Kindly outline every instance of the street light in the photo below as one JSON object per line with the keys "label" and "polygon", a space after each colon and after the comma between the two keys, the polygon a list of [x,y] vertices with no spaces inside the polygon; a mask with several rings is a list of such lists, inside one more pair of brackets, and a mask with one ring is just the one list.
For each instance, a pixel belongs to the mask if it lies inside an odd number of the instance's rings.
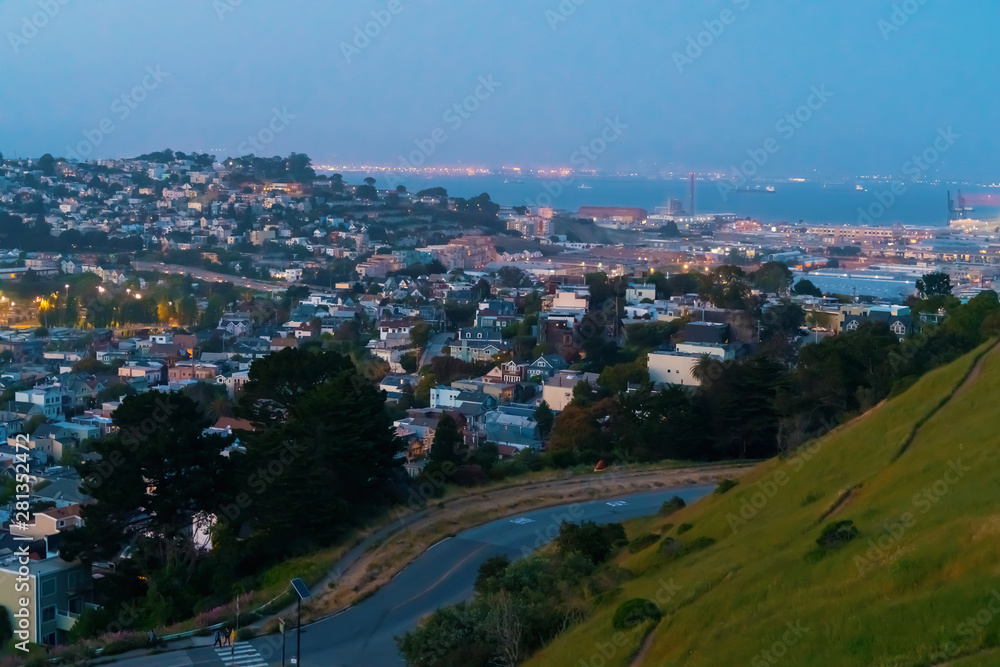
{"label": "street light", "polygon": [[290,582],[293,589],[298,596],[297,611],[296,640],[296,650],[295,665],[301,665],[301,605],[302,601],[310,597],[310,592],[304,581],[300,578],[295,578]]}

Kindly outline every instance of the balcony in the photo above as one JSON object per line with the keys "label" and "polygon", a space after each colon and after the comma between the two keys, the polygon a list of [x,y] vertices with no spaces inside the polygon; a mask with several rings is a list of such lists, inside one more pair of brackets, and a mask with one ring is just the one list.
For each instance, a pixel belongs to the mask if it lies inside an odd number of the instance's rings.
{"label": "balcony", "polygon": [[58,629],[68,632],[74,627],[79,618],[79,614],[75,614],[67,611],[57,610],[56,613],[56,625]]}

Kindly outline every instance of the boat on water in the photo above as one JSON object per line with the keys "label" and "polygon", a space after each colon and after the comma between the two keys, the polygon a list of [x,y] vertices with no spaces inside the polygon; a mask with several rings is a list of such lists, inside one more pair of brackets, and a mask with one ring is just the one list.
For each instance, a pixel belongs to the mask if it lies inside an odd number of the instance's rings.
{"label": "boat on water", "polygon": [[592,189],[592,187],[584,183],[581,183],[578,187],[578,189]]}
{"label": "boat on water", "polygon": [[775,186],[771,185],[762,188],[762,187],[758,185],[753,187],[749,186],[745,186],[744,188],[737,189],[736,192],[741,193],[772,193],[776,192]]}

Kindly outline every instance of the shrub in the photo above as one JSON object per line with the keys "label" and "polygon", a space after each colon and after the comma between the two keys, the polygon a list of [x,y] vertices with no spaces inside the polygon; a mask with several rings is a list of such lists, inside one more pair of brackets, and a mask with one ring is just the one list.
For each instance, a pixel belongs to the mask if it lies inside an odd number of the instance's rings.
{"label": "shrub", "polygon": [[648,599],[640,598],[635,598],[622,603],[616,610],[613,617],[613,627],[620,630],[629,629],[649,621],[658,622],[662,617],[660,610],[655,603]]}
{"label": "shrub", "polygon": [[858,536],[859,531],[852,520],[843,520],[831,523],[825,526],[816,542],[821,549],[832,549],[840,547]]}
{"label": "shrub", "polygon": [[480,564],[474,586],[474,590],[480,593],[490,591],[494,591],[497,587],[497,582],[511,563],[510,559],[506,555],[500,554],[488,558]]}
{"label": "shrub", "polygon": [[644,534],[637,537],[629,542],[628,549],[630,553],[636,553],[645,549],[654,544],[658,541],[659,536],[652,534]]}
{"label": "shrub", "polygon": [[693,528],[693,524],[689,523],[681,523],[677,528],[677,534],[679,535],[685,533]]}
{"label": "shrub", "polygon": [[713,538],[706,536],[701,536],[692,541],[688,546],[688,551],[695,551],[707,548],[715,544],[716,540]]}
{"label": "shrub", "polygon": [[480,485],[486,482],[487,477],[480,465],[474,464],[465,464],[458,467],[454,475],[453,480],[456,484],[466,487]]}
{"label": "shrub", "polygon": [[731,479],[726,478],[722,480],[714,491],[714,493],[719,495],[724,494],[733,488],[738,485],[738,481]]}
{"label": "shrub", "polygon": [[662,555],[671,560],[683,556],[687,551],[686,545],[680,540],[670,537],[666,537],[661,543],[659,548]]}
{"label": "shrub", "polygon": [[612,523],[599,525],[592,521],[582,521],[579,525],[563,521],[555,541],[560,553],[564,555],[574,551],[589,557],[593,563],[600,563],[607,559],[620,541],[626,540],[624,528],[620,523]]}
{"label": "shrub", "polygon": [[681,498],[677,496],[673,496],[672,498],[662,504],[659,514],[664,516],[668,516],[685,507],[686,505],[685,501]]}

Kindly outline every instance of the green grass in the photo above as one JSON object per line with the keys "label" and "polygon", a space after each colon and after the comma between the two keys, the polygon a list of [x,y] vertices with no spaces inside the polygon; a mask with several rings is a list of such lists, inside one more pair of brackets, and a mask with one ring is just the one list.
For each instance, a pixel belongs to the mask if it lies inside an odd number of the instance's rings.
{"label": "green grass", "polygon": [[[724,495],[711,494],[670,517],[668,522],[694,524],[680,539],[687,544],[701,537],[713,537],[717,543],[669,562],[657,548],[620,553],[616,562],[637,575],[623,585],[618,601],[638,597],[655,599],[665,617],[654,630],[642,664],[699,666],[769,664],[762,652],[776,645],[782,657],[771,656],[780,664],[907,666],[930,665],[952,661],[956,665],[1000,664],[1000,598],[990,613],[991,590],[1000,591],[1000,503],[1000,349],[988,352],[978,377],[946,401],[966,376],[983,348],[931,373],[901,395],[808,446],[797,456],[764,462],[741,477],[739,485]],[[615,602],[598,607],[586,622],[571,628],[527,663],[531,665],[586,665],[615,636],[611,621]],[[816,539],[827,523],[851,519],[861,533],[849,543],[815,556]],[[640,635],[628,635],[603,664],[629,666],[643,639]],[[650,516],[627,524],[628,537],[660,532],[669,519]],[[910,438],[913,424],[926,419],[900,457],[900,446]],[[788,623],[807,629],[800,638],[788,633]],[[927,487],[936,503],[918,496]],[[963,474],[947,473],[960,464]]]}

